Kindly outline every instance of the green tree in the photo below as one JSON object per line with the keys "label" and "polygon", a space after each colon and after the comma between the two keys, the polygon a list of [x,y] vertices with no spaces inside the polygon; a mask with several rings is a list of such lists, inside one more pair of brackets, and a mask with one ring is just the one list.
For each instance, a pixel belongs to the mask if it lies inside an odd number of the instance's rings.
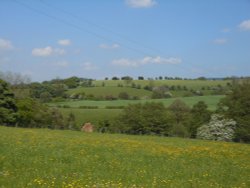
{"label": "green tree", "polygon": [[118,96],[120,99],[128,100],[129,98],[129,94],[126,92],[120,92]]}
{"label": "green tree", "polygon": [[32,127],[41,128],[46,128],[50,126],[51,122],[51,116],[50,111],[48,107],[42,104],[38,101],[34,99],[30,98],[26,98],[26,99],[17,100],[18,114],[18,120],[17,125],[20,127],[27,127],[34,128]]}
{"label": "green tree", "polygon": [[190,133],[188,131],[188,121],[190,117],[190,108],[182,101],[178,99],[176,99],[168,108],[168,109],[171,113],[172,134],[174,136],[184,137],[188,137]]}
{"label": "green tree", "polygon": [[16,123],[17,115],[17,108],[16,103],[14,98],[14,94],[10,91],[9,85],[5,81],[0,79],[0,124],[2,125],[6,125],[8,126],[13,125]]}
{"label": "green tree", "polygon": [[118,119],[117,125],[121,131],[122,132],[130,134],[150,134],[165,135],[169,135],[169,130],[170,126],[168,122],[168,115],[166,109],[162,103],[146,103],[144,104],[131,104],[124,108],[123,112],[122,113]]}
{"label": "green tree", "polygon": [[68,127],[66,125],[67,121],[65,124],[65,122],[62,115],[58,109],[56,108],[54,108],[50,110],[49,121],[50,119],[49,123],[50,122],[49,128],[56,129],[68,129]]}
{"label": "green tree", "polygon": [[46,92],[42,92],[40,95],[40,101],[46,103],[46,102],[50,102],[52,98],[52,96],[49,92],[45,91]]}
{"label": "green tree", "polygon": [[79,86],[80,80],[81,79],[75,76],[68,78],[64,80],[64,84],[69,88],[77,88],[75,87]]}
{"label": "green tree", "polygon": [[211,114],[212,113],[208,110],[207,106],[204,101],[199,101],[198,103],[194,104],[194,105],[191,110],[191,114],[189,123],[188,124],[188,130],[190,133],[191,138],[195,138],[197,134],[197,129],[201,126],[209,122]]}
{"label": "green tree", "polygon": [[243,81],[241,82],[243,83],[234,83],[233,87],[232,92],[227,95],[220,103],[220,111],[224,111],[225,116],[233,119],[237,122],[236,126],[235,135],[235,141],[239,141],[250,142],[250,80],[248,79]]}
{"label": "green tree", "polygon": [[67,128],[71,130],[77,130],[78,128],[76,124],[75,117],[75,116],[71,111],[66,120]]}

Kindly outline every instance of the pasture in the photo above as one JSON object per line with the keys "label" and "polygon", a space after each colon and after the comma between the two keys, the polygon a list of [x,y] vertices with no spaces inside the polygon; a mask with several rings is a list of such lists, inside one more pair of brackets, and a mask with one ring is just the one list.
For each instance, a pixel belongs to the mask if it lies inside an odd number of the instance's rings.
{"label": "pasture", "polygon": [[134,96],[143,97],[148,96],[148,97],[152,95],[152,93],[153,92],[142,89],[137,89],[129,87],[78,87],[80,88],[71,89],[66,93],[71,94],[76,93],[80,93],[84,92],[86,96],[91,94],[95,96],[96,97],[111,95],[117,97],[118,97],[119,93],[124,92],[130,93],[129,94],[130,96]]}
{"label": "pasture", "polygon": [[[228,82],[231,83],[231,80],[132,80],[133,83],[141,85],[143,87],[147,85],[152,85],[156,86],[167,85],[169,86],[174,85],[186,86],[187,88],[196,89],[201,89],[201,87],[206,87],[210,86],[211,87],[219,85],[224,86],[226,86]],[[100,88],[103,84],[104,82],[105,86],[111,86],[113,87],[118,85],[119,84],[123,84],[124,86],[126,85],[126,81],[122,80],[95,80],[97,81],[93,81],[93,84],[96,86],[100,86]]]}
{"label": "pasture", "polygon": [[[151,98],[153,92],[148,90],[142,89],[146,86],[154,87],[158,86],[162,86],[175,87],[169,91],[173,97],[182,97],[195,95],[191,91],[202,91],[203,95],[209,95],[218,94],[215,88],[219,86],[223,87],[224,89],[228,89],[228,84],[231,84],[231,80],[132,80],[129,84],[124,80],[96,80],[92,83],[94,87],[78,87],[73,89],[69,89],[66,93],[70,95],[75,94],[85,94],[85,96],[91,95],[97,98],[102,98],[108,96],[118,97],[120,92],[125,92],[131,97],[136,97],[140,99]],[[120,88],[119,85],[123,85]],[[134,88],[131,86],[134,85]]]}
{"label": "pasture", "polygon": [[206,187],[229,187],[245,188],[250,187],[250,146],[246,144],[206,141],[188,139],[145,136],[131,136],[115,134],[100,134],[96,133],[90,134],[74,131],[64,131],[41,129],[32,129],[10,128],[0,126],[0,131],[1,135],[0,142],[0,183],[1,187],[80,187],[120,188],[125,187],[143,188],[162,187],[183,187],[187,188]]}
{"label": "pasture", "polygon": [[192,107],[193,105],[199,101],[203,101],[208,105],[208,109],[213,110],[215,110],[218,103],[220,99],[224,97],[223,95],[216,95],[214,96],[205,96],[185,97],[178,98],[160,99],[155,99],[135,100],[107,100],[103,101],[85,100],[73,100],[69,101],[61,102],[48,103],[49,106],[54,106],[54,107],[58,106],[62,106],[66,105],[72,108],[78,108],[82,106],[97,106],[97,107],[102,109],[107,107],[108,106],[126,106],[129,104],[141,103],[152,102],[162,102],[166,107],[170,105],[174,100],[179,99],[185,102],[188,106]]}
{"label": "pasture", "polygon": [[90,122],[96,125],[101,121],[107,120],[111,121],[116,117],[118,116],[121,111],[121,109],[87,109],[69,108],[61,108],[59,109],[63,116],[66,117],[71,113],[73,113],[75,117],[76,124],[80,127],[83,123]]}
{"label": "pasture", "polygon": [[[116,118],[120,113],[123,109],[107,109],[107,107],[118,107],[126,106],[130,104],[142,103],[151,102],[161,102],[167,107],[177,98],[171,98],[169,99],[158,99],[136,100],[124,100],[102,101],[80,100],[51,103],[47,103],[51,107],[56,107],[61,106],[59,107],[67,106],[67,108],[59,108],[60,112],[62,112],[63,116],[66,117],[71,113],[74,114],[77,125],[79,126],[86,122],[90,122],[96,125],[101,121],[108,120],[112,120]],[[218,103],[220,99],[225,96],[217,95],[219,96],[204,96],[188,97],[178,98],[185,102],[190,108],[199,101],[204,101],[208,106],[208,110],[215,110]],[[84,109],[80,107],[96,107],[96,109]]]}

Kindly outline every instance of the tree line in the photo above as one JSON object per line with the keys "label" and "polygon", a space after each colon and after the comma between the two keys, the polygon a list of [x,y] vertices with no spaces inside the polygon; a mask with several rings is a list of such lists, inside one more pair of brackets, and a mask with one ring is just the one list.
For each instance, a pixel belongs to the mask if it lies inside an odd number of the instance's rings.
{"label": "tree line", "polygon": [[15,98],[14,94],[11,90],[9,84],[3,80],[0,79],[0,125],[20,127],[37,128],[65,129],[70,129],[74,130],[77,129],[75,122],[74,114],[70,113],[68,117],[64,118],[58,109],[54,108],[50,108],[42,103],[38,100],[33,98],[28,97],[22,98]]}
{"label": "tree line", "polygon": [[[131,104],[124,108],[121,115],[114,121],[101,121],[98,127],[98,131],[103,132],[116,132],[130,134],[152,134],[166,136],[174,136],[196,138],[201,138],[219,140],[232,140],[237,141],[250,142],[250,79],[245,79],[233,83],[231,91],[220,102],[215,112],[208,111],[206,103],[200,101],[190,109],[183,101],[177,99],[167,108],[161,103]],[[35,98],[23,96],[16,97],[12,90],[10,85],[5,81],[0,79],[0,125],[23,127],[33,127],[57,129],[68,129],[77,130],[74,114],[70,114],[69,116],[64,118],[58,109],[48,107]]]}
{"label": "tree line", "polygon": [[120,116],[116,120],[112,121],[107,120],[100,122],[99,131],[104,132],[112,132],[129,134],[150,135],[172,136],[194,138],[229,141],[244,142],[250,142],[250,80],[245,80],[234,85],[232,91],[223,98],[219,103],[216,110],[213,112],[208,110],[207,105],[202,101],[197,102],[191,109],[182,101],[178,99],[173,102],[167,109],[162,103],[159,103],[131,104],[124,108]]}

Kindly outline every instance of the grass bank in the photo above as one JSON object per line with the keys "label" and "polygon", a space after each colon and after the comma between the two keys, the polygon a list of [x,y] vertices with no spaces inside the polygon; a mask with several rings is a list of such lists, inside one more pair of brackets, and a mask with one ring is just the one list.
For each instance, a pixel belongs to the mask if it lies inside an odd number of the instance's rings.
{"label": "grass bank", "polygon": [[86,134],[81,132],[67,131],[60,131],[41,129],[25,129],[0,127],[0,183],[2,187],[112,187],[116,188],[123,187],[191,187],[250,187],[250,146],[246,144],[227,143],[175,138],[168,138],[148,136],[132,136],[113,134]]}

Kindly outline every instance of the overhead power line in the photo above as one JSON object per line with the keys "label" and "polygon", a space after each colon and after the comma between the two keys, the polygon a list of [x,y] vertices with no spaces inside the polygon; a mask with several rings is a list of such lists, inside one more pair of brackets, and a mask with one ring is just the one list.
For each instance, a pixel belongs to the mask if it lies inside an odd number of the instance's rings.
{"label": "overhead power line", "polygon": [[69,15],[74,18],[82,22],[84,22],[95,27],[106,31],[119,37],[120,38],[125,40],[136,45],[140,46],[144,48],[158,53],[163,53],[158,49],[156,49],[148,46],[133,39],[129,38],[128,37],[121,34],[116,31],[112,30],[111,29],[101,25],[95,23],[86,19],[87,18],[80,17],[70,12],[58,7],[53,5],[53,4],[43,1],[45,0],[40,0],[40,2],[50,8],[56,9],[56,10],[64,13],[65,14]]}
{"label": "overhead power line", "polygon": [[45,12],[38,9],[32,7],[22,2],[15,0],[13,1],[20,5],[26,8],[39,14],[50,18],[54,20],[62,23],[69,26],[81,31],[88,33],[94,36],[103,40],[108,41],[114,43],[122,44],[122,46],[132,51],[135,51],[141,54],[148,56],[148,53],[145,52],[138,49],[133,48],[126,45],[124,43],[118,42],[112,39],[106,37],[97,33],[80,26],[72,23],[70,22],[57,17],[49,14]]}
{"label": "overhead power line", "polygon": [[[117,42],[117,40],[114,40],[107,37],[99,34],[86,28],[75,24],[58,17],[51,15],[46,12],[39,9],[34,8],[24,3],[17,0],[12,0],[16,3],[38,14],[42,15],[59,22],[81,31],[85,32],[94,36],[100,39],[114,43],[117,43],[123,47],[133,52],[136,52],[145,56],[156,56],[158,55],[153,55],[145,52],[145,51],[134,48],[131,47],[121,42]],[[81,21],[83,21],[100,29],[105,30],[113,34],[114,34],[123,39],[139,46],[143,47],[144,49],[148,49],[152,51],[157,52],[162,54],[162,52],[159,52],[159,50],[149,47],[146,46],[124,36],[107,28],[94,23],[86,19],[81,18],[69,12],[51,5],[52,4],[44,3],[44,1],[40,0],[41,3],[51,8],[51,7],[71,16]],[[180,64],[171,64],[177,66],[182,69],[189,72],[191,70],[189,70]],[[188,64],[192,65],[191,63]]]}

